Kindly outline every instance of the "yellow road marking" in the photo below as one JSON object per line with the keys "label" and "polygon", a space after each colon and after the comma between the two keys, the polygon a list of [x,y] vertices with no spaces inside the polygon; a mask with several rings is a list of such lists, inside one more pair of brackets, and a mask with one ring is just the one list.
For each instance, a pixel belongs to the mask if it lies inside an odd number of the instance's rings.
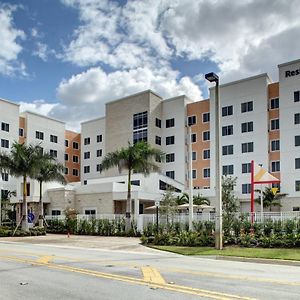
{"label": "yellow road marking", "polygon": [[126,276],[107,273],[85,269],[72,267],[68,266],[51,263],[51,264],[28,259],[24,259],[11,256],[0,256],[0,258],[19,262],[32,264],[33,265],[44,266],[52,269],[56,269],[78,273],[103,278],[121,281],[123,282],[136,284],[143,285],[151,285],[149,286],[167,290],[200,296],[212,299],[221,300],[228,300],[232,299],[243,300],[254,300],[254,298],[245,297],[241,296],[217,292],[177,285],[172,285],[150,282],[144,280]]}
{"label": "yellow road marking", "polygon": [[165,280],[163,278],[156,268],[147,266],[141,268],[143,274],[144,280],[152,283],[165,284],[166,284]]}
{"label": "yellow road marking", "polygon": [[47,264],[48,263],[52,260],[54,256],[44,256],[40,257],[40,258],[36,260],[38,262]]}
{"label": "yellow road marking", "polygon": [[[262,278],[248,276],[232,275],[214,272],[194,271],[189,270],[185,269],[169,268],[167,267],[163,270],[167,271],[179,273],[211,277],[227,279],[233,279],[243,281],[249,281],[265,283],[271,283],[283,285],[294,286],[300,286],[300,281],[283,281],[274,279]],[[73,262],[82,262],[103,264],[109,264],[121,266],[132,267],[141,267],[142,265],[138,266],[138,263],[133,264],[129,264],[125,262],[102,260],[91,260],[79,258],[72,258],[63,256],[59,256],[55,255],[56,258],[64,259]],[[20,250],[0,249],[0,252],[18,253],[27,254],[35,256],[53,257],[55,256],[50,256],[46,254],[39,253]]]}

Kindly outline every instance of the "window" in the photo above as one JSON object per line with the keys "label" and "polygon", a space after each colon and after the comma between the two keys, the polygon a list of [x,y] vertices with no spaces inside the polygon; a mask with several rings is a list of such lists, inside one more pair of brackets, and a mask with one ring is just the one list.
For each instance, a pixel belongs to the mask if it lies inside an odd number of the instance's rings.
{"label": "window", "polygon": [[222,155],[233,155],[233,145],[226,145],[222,147]]}
{"label": "window", "polygon": [[79,149],[79,143],[77,142],[73,142],[73,149]]}
{"label": "window", "polygon": [[296,136],[295,137],[295,146],[300,146],[300,135]]}
{"label": "window", "polygon": [[69,156],[66,152],[64,156],[65,157],[65,161],[68,161],[69,160]]}
{"label": "window", "polygon": [[78,163],[79,161],[79,157],[77,155],[73,155],[73,161],[74,163]]}
{"label": "window", "polygon": [[54,135],[50,135],[50,142],[57,143],[58,143],[58,137]]}
{"label": "window", "polygon": [[155,142],[157,145],[161,145],[161,137],[159,136],[155,136]]}
{"label": "window", "polygon": [[171,119],[167,119],[166,122],[166,128],[174,127],[175,125],[175,119],[173,118]]}
{"label": "window", "polygon": [[64,170],[64,174],[67,175],[68,175],[68,170],[67,166]]}
{"label": "window", "polygon": [[210,139],[210,131],[204,131],[203,134],[203,141],[209,141]]}
{"label": "window", "polygon": [[274,119],[270,121],[270,130],[278,130],[279,128],[279,119]]}
{"label": "window", "polygon": [[294,102],[299,102],[300,100],[300,91],[295,91],[294,94]]}
{"label": "window", "polygon": [[295,191],[300,191],[300,180],[296,180],[295,183]]}
{"label": "window", "polygon": [[50,149],[50,156],[57,158],[57,150]]}
{"label": "window", "polygon": [[197,178],[197,170],[193,169],[192,172],[192,178],[195,179]]}
{"label": "window", "polygon": [[84,152],[84,159],[90,159],[90,152]]}
{"label": "window", "polygon": [[242,103],[241,106],[241,113],[243,113],[253,111],[253,101],[249,101],[249,102]]}
{"label": "window", "polygon": [[233,175],[234,173],[234,165],[224,165],[223,168],[223,175]]}
{"label": "window", "polygon": [[170,145],[175,144],[175,136],[170,136],[166,137],[166,145]]}
{"label": "window", "polygon": [[94,209],[85,209],[85,215],[96,215],[96,210]]}
{"label": "window", "polygon": [[202,115],[202,122],[205,123],[210,122],[210,113],[208,112],[204,113]]}
{"label": "window", "polygon": [[175,154],[173,153],[168,153],[170,154],[166,154],[166,163],[173,162],[175,161]]}
{"label": "window", "polygon": [[210,168],[204,168],[203,171],[203,178],[210,178]]}
{"label": "window", "polygon": [[157,118],[155,120],[156,127],[161,128],[161,120]]}
{"label": "window", "polygon": [[9,179],[9,177],[8,173],[3,173],[5,172],[1,173],[2,182],[3,181],[8,181]]}
{"label": "window", "polygon": [[166,176],[173,179],[175,178],[175,171],[166,171]]}
{"label": "window", "polygon": [[7,123],[2,122],[1,125],[1,130],[4,131],[9,132],[9,124]]}
{"label": "window", "polygon": [[36,131],[36,139],[44,140],[44,133],[39,131]]}
{"label": "window", "polygon": [[146,128],[148,125],[148,115],[146,110],[145,112],[137,113],[133,115],[133,130],[137,130],[142,128]]}
{"label": "window", "polygon": [[279,172],[280,170],[280,161],[275,161],[271,162],[271,172]]}
{"label": "window", "polygon": [[101,172],[102,170],[102,165],[101,164],[97,164],[96,167],[96,172]]}
{"label": "window", "polygon": [[252,121],[250,122],[246,122],[241,124],[241,132],[243,133],[248,132],[252,132],[253,130],[253,123]]}
{"label": "window", "polygon": [[246,153],[253,152],[254,150],[254,144],[253,142],[249,142],[247,143],[243,143],[241,144],[242,148],[242,153]]}
{"label": "window", "polygon": [[242,194],[247,194],[251,193],[251,184],[242,184]]}
{"label": "window", "polygon": [[197,137],[196,133],[192,133],[194,134],[191,134],[191,143],[196,143],[197,139]]}
{"label": "window", "polygon": [[89,145],[90,143],[90,137],[86,137],[88,138],[84,138],[84,145]]}
{"label": "window", "polygon": [[24,129],[23,128],[19,128],[19,136],[22,137],[24,136]]}
{"label": "window", "polygon": [[69,140],[65,140],[65,147],[69,147]]}
{"label": "window", "polygon": [[84,166],[84,173],[90,173],[90,166]]}
{"label": "window", "polygon": [[204,150],[203,151],[203,159],[210,159],[210,149],[206,149]]}
{"label": "window", "polygon": [[292,211],[300,211],[300,207],[294,207],[293,206]]}
{"label": "window", "polygon": [[196,116],[189,116],[188,119],[188,126],[192,126],[192,125],[196,124]]}
{"label": "window", "polygon": [[83,183],[85,185],[87,185],[87,180],[84,180]]}
{"label": "window", "polygon": [[9,191],[5,189],[1,189],[1,199],[7,199]]}
{"label": "window", "polygon": [[279,108],[279,98],[273,98],[272,100],[271,98],[270,105],[270,109],[275,109]]}
{"label": "window", "polygon": [[280,140],[272,140],[271,143],[271,151],[279,151],[280,149]]}
{"label": "window", "polygon": [[295,169],[300,169],[300,158],[295,158]]}
{"label": "window", "polygon": [[1,147],[5,148],[9,148],[9,140],[3,139],[1,139]]}
{"label": "window", "polygon": [[56,209],[54,209],[51,211],[51,215],[53,216],[57,216],[61,215],[61,211]]}
{"label": "window", "polygon": [[72,172],[73,176],[78,176],[79,172],[78,169],[73,169]]}
{"label": "window", "polygon": [[300,124],[300,113],[296,113],[294,116],[294,123],[295,125]]}
{"label": "window", "polygon": [[227,126],[223,126],[222,129],[222,136],[234,135],[233,134],[233,125],[229,125]]}
{"label": "window", "polygon": [[192,154],[192,160],[195,160],[193,161],[197,160],[197,152],[193,151]]}
{"label": "window", "polygon": [[147,129],[141,129],[143,130],[138,130],[133,132],[133,142],[134,144],[140,141],[143,141],[147,142],[147,131],[148,133]]}
{"label": "window", "polygon": [[96,154],[97,157],[101,157],[102,155],[102,149],[97,149]]}
{"label": "window", "polygon": [[251,173],[251,163],[243,163],[242,166],[242,172],[243,174],[247,173]]}
{"label": "window", "polygon": [[231,105],[229,106],[223,107],[222,110],[222,114],[223,118],[225,116],[233,115],[233,106]]}
{"label": "window", "polygon": [[97,139],[97,143],[102,142],[102,134],[98,135],[97,134],[96,141]]}

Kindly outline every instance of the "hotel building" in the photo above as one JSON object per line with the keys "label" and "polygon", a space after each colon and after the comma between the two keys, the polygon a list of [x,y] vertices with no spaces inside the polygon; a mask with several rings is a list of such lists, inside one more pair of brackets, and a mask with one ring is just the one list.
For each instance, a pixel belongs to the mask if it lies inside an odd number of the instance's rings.
{"label": "hotel building", "polygon": [[[42,147],[56,154],[58,160],[65,163],[67,179],[71,182],[76,182],[63,187],[49,188],[45,196],[48,206],[48,214],[61,212],[67,207],[74,207],[82,214],[101,213],[123,213],[125,209],[126,189],[126,172],[119,174],[117,168],[101,172],[101,161],[106,154],[140,140],[146,141],[152,146],[161,149],[165,154],[165,161],[160,164],[161,170],[160,174],[152,174],[148,179],[138,174],[133,175],[133,210],[136,214],[143,213],[144,209],[160,197],[167,185],[172,185],[179,191],[187,191],[188,179],[188,126],[191,130],[192,156],[192,173],[194,193],[209,197],[214,206],[215,166],[214,160],[215,154],[215,87],[209,89],[209,99],[195,102],[184,95],[168,99],[164,99],[153,91],[149,90],[106,103],[105,116],[81,123],[81,134],[65,131],[65,123],[28,112],[19,116],[19,105],[6,101],[1,101],[2,129],[0,133],[2,150],[7,151],[14,140],[38,143],[40,135],[36,132],[43,132]],[[280,191],[288,194],[282,202],[282,211],[300,210],[300,60],[278,65],[279,81],[274,83],[266,73],[220,85],[221,125],[221,152],[222,174],[237,178],[235,191],[239,201],[241,211],[248,212],[250,208],[250,163],[252,159],[281,180]],[[1,180],[1,189],[9,189],[10,181]],[[3,178],[8,178],[4,173]],[[9,131],[6,130],[9,123]]]}

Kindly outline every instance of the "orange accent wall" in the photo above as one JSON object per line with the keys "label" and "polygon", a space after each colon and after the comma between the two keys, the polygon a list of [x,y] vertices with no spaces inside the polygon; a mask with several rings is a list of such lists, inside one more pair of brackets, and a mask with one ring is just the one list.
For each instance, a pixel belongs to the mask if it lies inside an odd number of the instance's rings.
{"label": "orange accent wall", "polygon": [[[269,109],[268,114],[268,124],[270,129],[270,120],[280,118],[279,111],[279,109],[270,109],[270,107],[271,99],[280,97],[279,96],[279,83],[277,82],[268,85],[268,105]],[[280,159],[280,151],[271,151],[271,140],[280,139],[280,130],[269,130],[269,164],[271,169],[271,161],[279,161]],[[280,179],[280,172],[274,172],[271,174],[275,176],[279,179]],[[280,106],[280,99],[279,101],[279,108]]]}
{"label": "orange accent wall", "polygon": [[203,159],[203,149],[210,149],[210,142],[202,140],[204,130],[205,131],[210,131],[210,122],[204,123],[203,122],[202,114],[210,111],[209,103],[209,99],[204,100],[188,104],[187,107],[187,116],[196,116],[196,124],[192,125],[191,128],[192,133],[197,133],[197,138],[196,143],[192,143],[192,150],[197,152],[197,159],[192,163],[193,169],[197,169],[197,178],[193,180],[193,187],[199,187],[210,186],[210,178],[203,178],[203,168],[210,168],[210,159]]}
{"label": "orange accent wall", "polygon": [[21,117],[19,117],[19,128],[23,128],[23,137],[19,136],[19,143],[22,144],[25,142],[26,138],[26,133],[25,122],[25,118]]}
{"label": "orange accent wall", "polygon": [[[80,181],[80,152],[81,146],[80,144],[81,138],[80,134],[72,131],[66,130],[65,133],[65,139],[68,140],[68,147],[65,147],[65,153],[68,154],[68,161],[65,160],[65,167],[68,168],[68,175],[65,175],[67,182],[75,182]],[[73,155],[77,155],[79,158],[79,163],[73,163]],[[74,149],[73,146],[73,142],[77,142],[79,145],[79,149]],[[73,169],[78,169],[78,176],[74,176],[73,173]]]}

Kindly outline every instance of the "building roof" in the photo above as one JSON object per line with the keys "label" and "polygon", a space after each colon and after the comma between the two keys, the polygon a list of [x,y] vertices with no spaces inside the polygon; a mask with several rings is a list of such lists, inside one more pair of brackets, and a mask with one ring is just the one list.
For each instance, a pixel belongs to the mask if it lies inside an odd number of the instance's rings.
{"label": "building roof", "polygon": [[80,123],[81,125],[84,124],[96,121],[100,120],[105,119],[105,116],[101,116],[103,117],[100,117],[88,120],[84,121]]}
{"label": "building roof", "polygon": [[149,89],[147,90],[133,94],[120,98],[118,98],[118,99],[107,102],[106,105],[109,104],[124,100],[130,98],[140,95],[148,93],[151,93],[156,96],[162,99],[163,99],[162,97],[153,91]]}
{"label": "building roof", "polygon": [[39,117],[48,119],[52,121],[60,122],[60,123],[64,124],[66,123],[62,121],[51,117],[36,113],[36,112],[29,111],[25,111],[20,114],[21,118],[24,114],[31,114]]}
{"label": "building roof", "polygon": [[296,59],[298,60],[295,60],[283,63],[278,65],[278,67],[282,67],[297,63],[300,63],[300,59]]}
{"label": "building roof", "polygon": [[21,105],[19,104],[18,104],[10,100],[5,99],[1,98],[0,97],[0,101],[6,102],[6,103],[14,105],[19,107]]}

